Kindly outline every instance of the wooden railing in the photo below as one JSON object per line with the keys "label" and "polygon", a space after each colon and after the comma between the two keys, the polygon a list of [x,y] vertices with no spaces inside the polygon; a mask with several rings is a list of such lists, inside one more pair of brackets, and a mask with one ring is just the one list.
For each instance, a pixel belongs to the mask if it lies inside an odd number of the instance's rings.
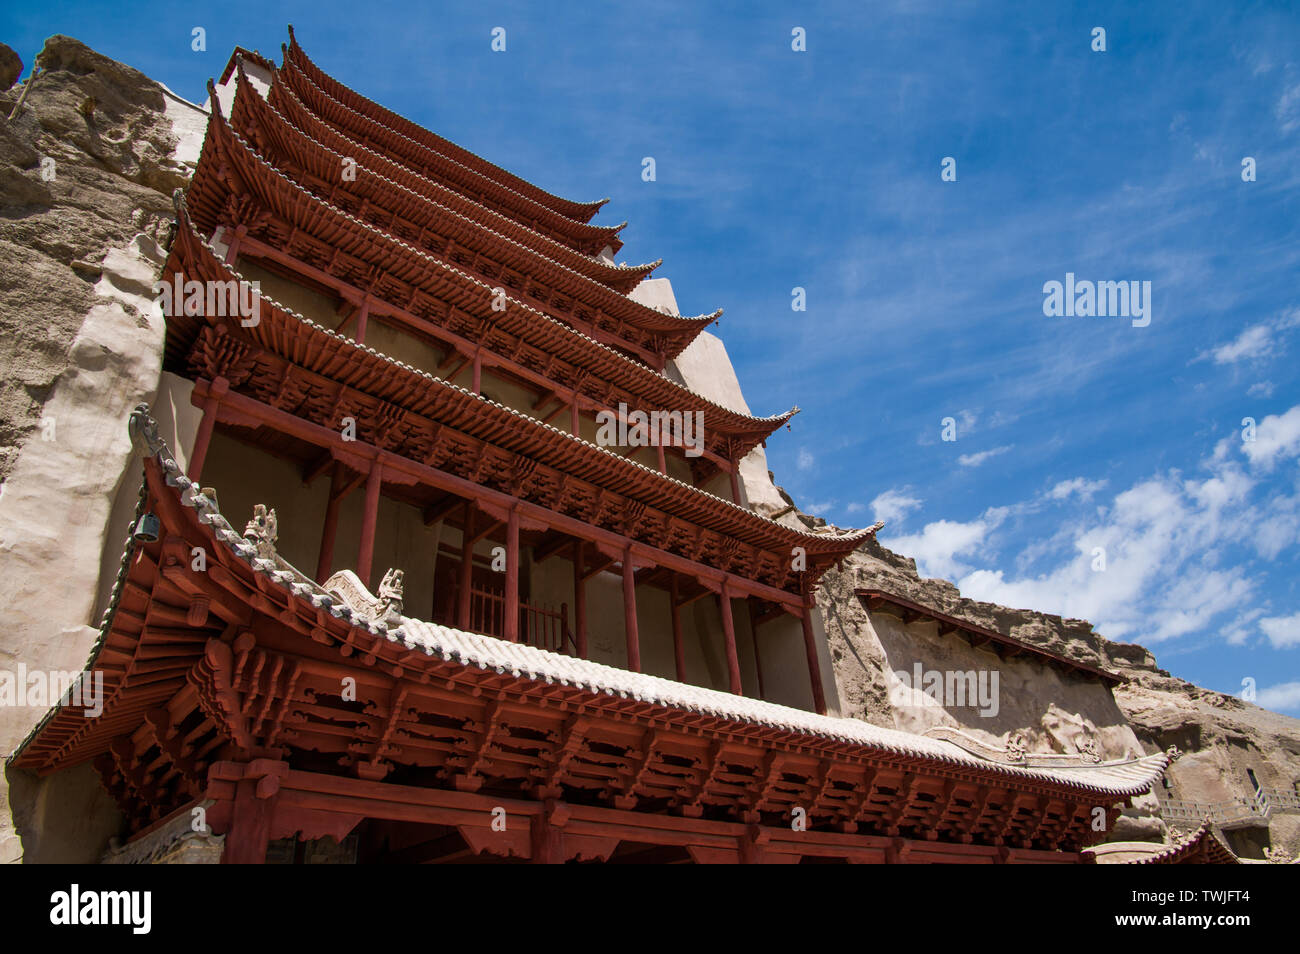
{"label": "wooden railing", "polygon": [[[519,641],[549,651],[573,655],[577,654],[576,640],[569,626],[566,602],[555,608],[539,603],[535,604],[521,601],[519,608]],[[498,637],[504,636],[505,603],[504,594],[471,586],[470,615],[470,630]]]}

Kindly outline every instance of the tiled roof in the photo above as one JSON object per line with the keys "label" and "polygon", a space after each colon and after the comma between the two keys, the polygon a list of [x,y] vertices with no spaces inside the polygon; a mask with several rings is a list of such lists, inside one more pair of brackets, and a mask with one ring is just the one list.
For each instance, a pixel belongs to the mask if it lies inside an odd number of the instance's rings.
{"label": "tiled roof", "polygon": [[[139,443],[142,434],[170,486],[175,487],[182,503],[196,511],[200,523],[210,526],[215,537],[258,573],[329,614],[410,649],[453,662],[546,683],[565,685],[679,711],[694,712],[741,724],[754,725],[855,746],[888,755],[1053,784],[1118,798],[1147,792],[1169,763],[1163,753],[1127,760],[1070,767],[1035,768],[1019,767],[980,758],[949,742],[876,726],[859,720],[825,716],[772,703],[638,673],[403,616],[393,625],[369,619],[283,561],[264,559],[184,473],[164,443],[156,438],[156,427],[142,404],[132,416],[132,429]],[[121,586],[121,576],[92,655],[93,660],[108,631]],[[53,710],[17,751],[21,751],[58,710]],[[123,566],[131,556],[129,544]]]}

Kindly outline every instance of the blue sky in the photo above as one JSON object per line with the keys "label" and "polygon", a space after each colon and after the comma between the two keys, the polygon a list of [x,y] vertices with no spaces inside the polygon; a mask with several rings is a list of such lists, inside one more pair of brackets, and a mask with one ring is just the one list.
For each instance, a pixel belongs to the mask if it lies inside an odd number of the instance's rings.
{"label": "blue sky", "polygon": [[[1300,714],[1300,268],[1300,15],[1286,3],[1000,4],[931,3],[699,4],[592,3],[579,10],[520,3],[289,6],[234,1],[216,15],[169,4],[13,4],[0,13],[0,36],[29,62],[49,33],[69,33],[196,100],[236,43],[277,55],[289,21],[316,62],[348,85],[554,192],[574,199],[614,198],[597,222],[630,221],[620,261],[663,259],[684,314],[726,308],[720,328],[755,414],[799,404],[805,412],[769,442],[770,465],[801,506],[843,526],[887,519],[881,540],[974,597],[1088,618],[1108,637],[1146,644],[1174,674],[1228,693],[1254,678],[1265,706]],[[1081,279],[1151,281],[1152,323],[1141,329],[1122,318],[1046,318],[1042,285],[1070,273]],[[207,53],[191,51],[192,27],[207,29]],[[491,52],[491,28],[506,28],[506,53]],[[807,312],[790,310],[794,286],[807,289]],[[941,182],[940,161],[955,157],[957,181]],[[791,51],[793,27],[806,29],[807,52]],[[657,181],[641,181],[644,156],[656,158]],[[1091,50],[1093,27],[1106,29],[1106,52]],[[1241,180],[1245,156],[1257,160],[1257,181]],[[940,440],[942,419],[956,421],[957,441]],[[1256,421],[1255,441],[1242,440],[1245,417]],[[1106,570],[1094,570],[1094,547],[1105,548]]]}

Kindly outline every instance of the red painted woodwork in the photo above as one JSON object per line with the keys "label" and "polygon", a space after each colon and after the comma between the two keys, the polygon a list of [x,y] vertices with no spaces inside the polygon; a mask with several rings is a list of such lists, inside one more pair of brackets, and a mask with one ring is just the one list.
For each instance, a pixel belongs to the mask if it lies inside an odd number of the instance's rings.
{"label": "red painted woodwork", "polygon": [[676,678],[681,682],[687,682],[684,645],[681,617],[681,607],[679,603],[679,587],[677,575],[670,573],[669,590],[669,597]]}
{"label": "red painted woodwork", "polygon": [[318,552],[318,560],[315,578],[318,583],[322,583],[330,576],[337,533],[339,512],[344,494],[343,479],[344,470],[341,464],[335,464],[332,468],[328,499],[325,514],[321,540]]}
{"label": "red painted woodwork", "polygon": [[575,540],[573,546],[573,576],[575,615],[576,652],[579,657],[584,659],[588,658],[586,580],[585,573],[585,543],[581,540]]}
{"label": "red painted woodwork", "polygon": [[463,520],[457,612],[457,627],[463,630],[469,630],[471,626],[471,597],[474,539],[474,532],[476,509],[472,504],[467,504]]}
{"label": "red painted woodwork", "polygon": [[719,604],[722,621],[729,680],[729,687],[731,692],[738,695],[743,695],[743,686],[739,664],[730,592],[725,583],[719,595]]}
{"label": "red painted woodwork", "polygon": [[626,648],[629,671],[641,672],[640,644],[636,607],[635,584],[635,568],[632,558],[632,551],[630,545],[624,549],[622,561],[622,583],[623,587]]}
{"label": "red painted woodwork", "polygon": [[190,456],[187,476],[192,480],[199,481],[217,419],[221,399],[228,390],[229,384],[225,378],[218,377],[213,380],[209,394],[203,403],[203,413]]}
{"label": "red painted woodwork", "polygon": [[519,516],[517,508],[511,508],[507,521],[505,583],[505,613],[503,637],[510,642],[519,642],[519,567],[520,563]]}
{"label": "red painted woodwork", "polygon": [[812,622],[812,612],[815,607],[815,599],[810,596],[803,611],[800,615],[800,619],[809,671],[815,711],[822,715],[826,713],[825,697],[816,642]]}

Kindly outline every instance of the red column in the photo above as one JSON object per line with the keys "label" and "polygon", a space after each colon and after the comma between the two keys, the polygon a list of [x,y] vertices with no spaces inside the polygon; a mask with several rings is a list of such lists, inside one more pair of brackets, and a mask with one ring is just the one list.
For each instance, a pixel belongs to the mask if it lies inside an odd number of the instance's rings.
{"label": "red column", "polygon": [[571,434],[576,437],[580,437],[580,420],[578,402],[576,392],[570,407],[571,427]]}
{"label": "red column", "polygon": [[663,443],[660,441],[657,445],[658,466],[661,473],[667,474],[665,451]]}
{"label": "red column", "polygon": [[225,263],[233,268],[236,262],[238,253],[242,238],[247,233],[247,226],[241,225],[233,230],[233,237],[229,240],[226,254],[224,259]]}
{"label": "red column", "polygon": [[678,604],[678,579],[675,573],[670,574],[670,594],[671,620],[674,650],[675,668],[678,681],[686,682],[686,672],[684,654],[684,647],[680,613],[680,608]]}
{"label": "red column", "polygon": [[209,395],[205,401],[203,415],[190,456],[188,472],[189,478],[195,482],[199,481],[217,418],[222,396],[228,391],[229,383],[224,377],[218,377],[212,381],[209,390]]}
{"label": "red column", "polygon": [[738,461],[734,459],[731,462],[731,467],[730,478],[733,497],[733,502],[739,505],[743,505],[742,500],[738,470]]}
{"label": "red column", "polygon": [[474,532],[475,510],[472,502],[466,501],[463,524],[460,573],[459,578],[457,617],[457,627],[463,630],[468,630],[470,625],[473,549],[472,537]]}
{"label": "red column", "polygon": [[631,546],[624,549],[623,560],[623,589],[625,608],[625,626],[627,649],[628,667],[631,671],[640,672],[641,666],[635,595],[635,573],[632,561]]}
{"label": "red column", "polygon": [[369,305],[369,295],[363,297],[357,317],[357,326],[354,340],[359,344],[364,344],[368,321]]}
{"label": "red column", "polygon": [[519,638],[519,517],[517,508],[512,506],[507,521],[507,556],[506,560],[504,638],[512,642],[518,642]]}
{"label": "red column", "polygon": [[481,346],[475,353],[473,362],[472,381],[472,391],[476,394],[481,394],[481,371],[482,367],[481,354]]}
{"label": "red column", "polygon": [[260,798],[257,793],[259,782],[255,779],[244,779],[237,783],[230,826],[227,834],[221,861],[225,864],[265,864],[271,824],[276,798]]}
{"label": "red column", "polygon": [[382,480],[382,464],[376,460],[372,465],[367,480],[365,502],[356,572],[363,585],[369,587],[372,567],[378,505]]}
{"label": "red column", "polygon": [[812,612],[815,607],[815,598],[810,595],[805,600],[804,612],[801,621],[807,657],[815,710],[819,714],[826,714],[826,707],[820,667],[811,619]]}
{"label": "red column", "polygon": [[738,695],[743,695],[743,688],[739,664],[730,595],[725,581],[720,596],[720,603],[731,692]]}
{"label": "red column", "polygon": [[574,546],[574,555],[573,559],[574,571],[575,632],[578,656],[586,660],[588,652],[587,639],[586,614],[585,545],[583,540],[576,540]]}
{"label": "red column", "polygon": [[315,579],[319,583],[323,583],[328,578],[332,564],[337,531],[337,522],[342,499],[343,466],[336,463],[332,472],[327,506],[321,540]]}

